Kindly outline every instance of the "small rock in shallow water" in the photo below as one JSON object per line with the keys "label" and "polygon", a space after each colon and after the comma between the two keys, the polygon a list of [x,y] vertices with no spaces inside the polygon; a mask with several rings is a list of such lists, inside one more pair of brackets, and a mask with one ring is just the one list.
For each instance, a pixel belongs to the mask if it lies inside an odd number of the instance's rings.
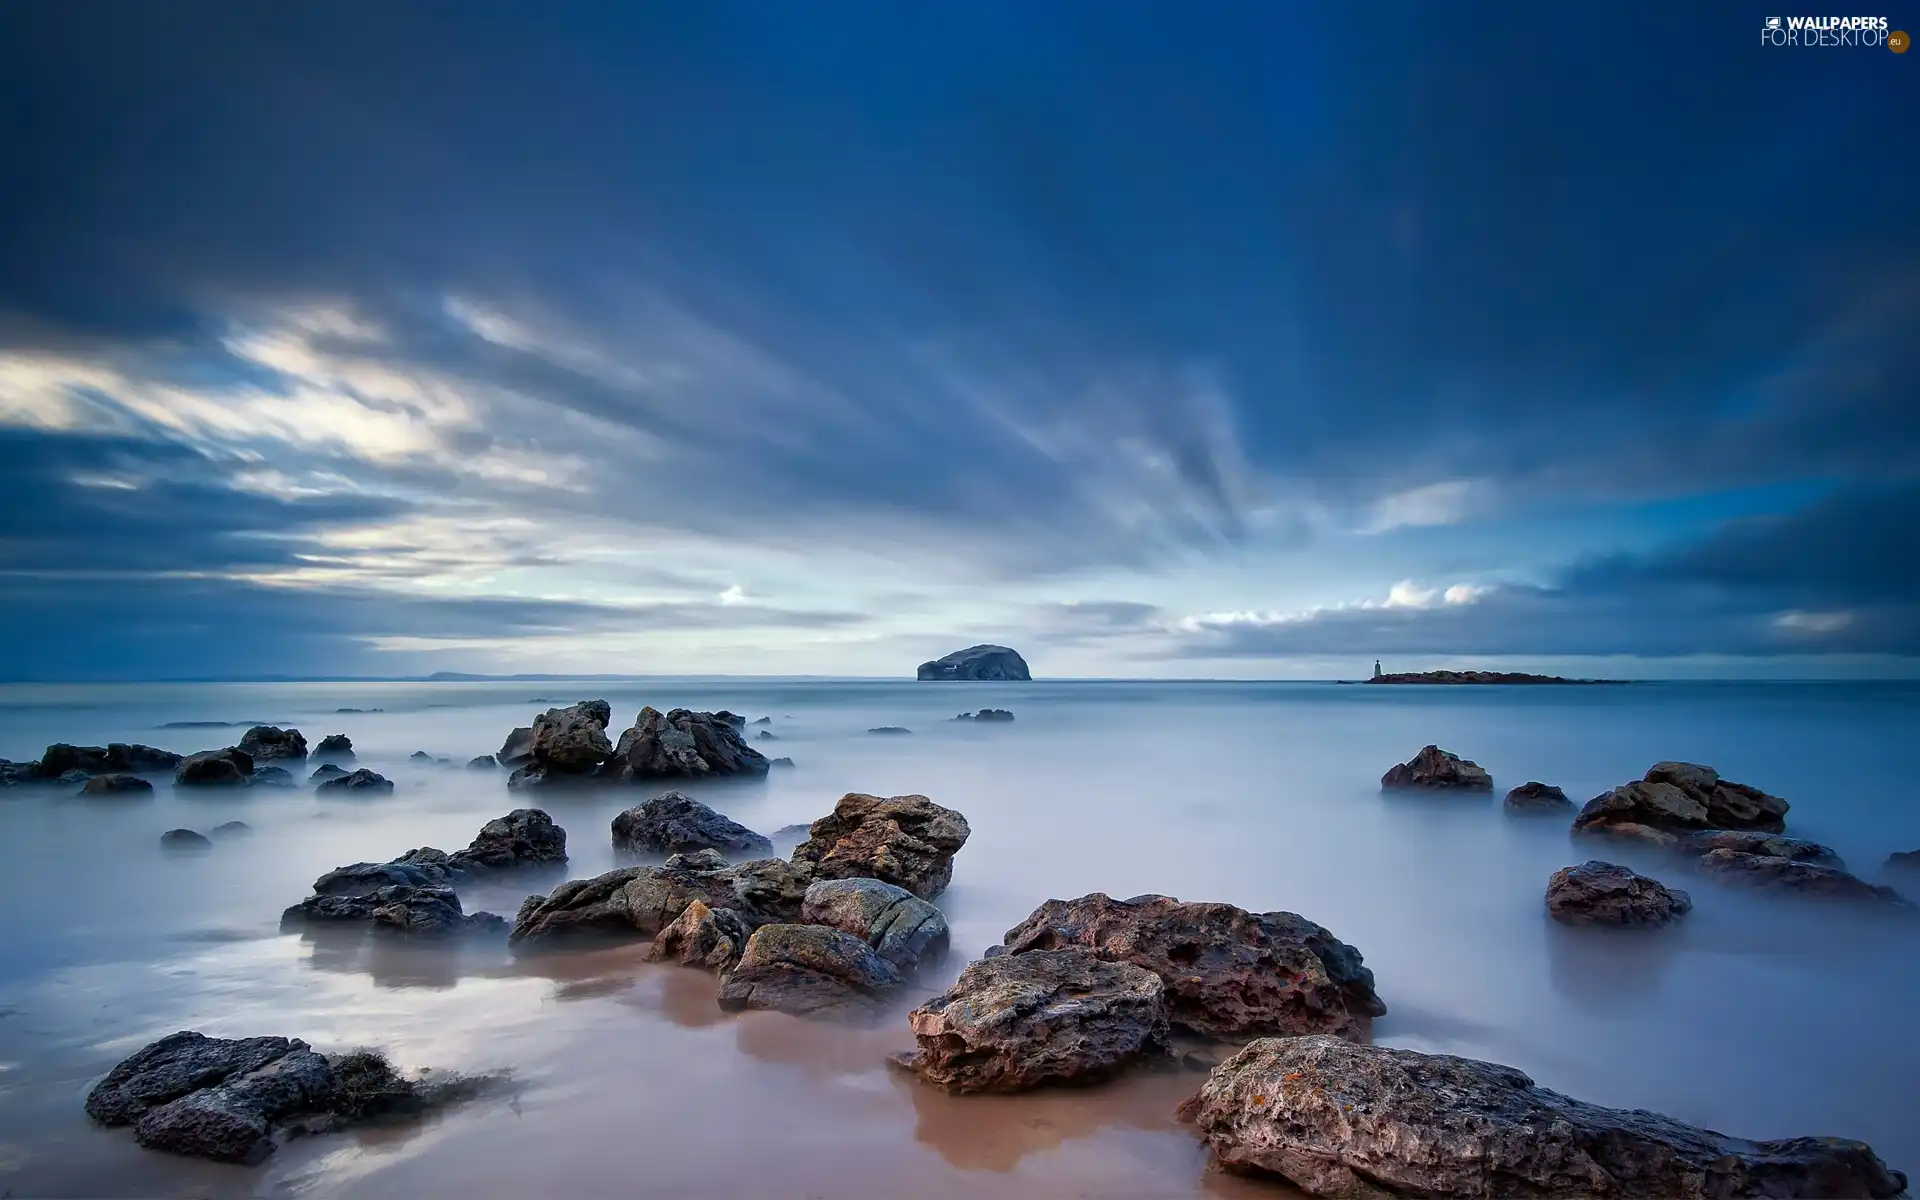
{"label": "small rock in shallow water", "polygon": [[296,782],[290,772],[284,768],[276,766],[257,767],[247,782],[254,786],[266,786],[289,787],[296,786]]}
{"label": "small rock in shallow water", "polygon": [[915,1050],[894,1056],[894,1062],[949,1092],[1015,1092],[1053,1083],[1079,1084],[1100,1081],[1135,1060],[1167,1056],[1170,1036],[1162,979],[1155,973],[1127,963],[1106,961],[1083,949],[1064,949],[982,959],[969,965],[952,988],[915,1009],[907,1018],[919,1044]]}
{"label": "small rock in shallow water", "polygon": [[1605,1197],[1666,1197],[1680,1199],[1856,1197],[1891,1200],[1907,1183],[1861,1142],[1820,1136],[1753,1142],[1690,1125],[1650,1111],[1602,1108],[1539,1087],[1517,1069],[1490,1063],[1312,1036],[1255,1040],[1217,1068],[1180,1114],[1196,1124],[1218,1163],[1233,1171],[1272,1172],[1315,1197],[1530,1197],[1541,1200]]}
{"label": "small rock in shallow water", "polygon": [[1381,777],[1382,790],[1416,789],[1492,791],[1492,782],[1490,774],[1478,764],[1431,744],[1423,748],[1410,762],[1393,766]]}
{"label": "small rock in shallow water", "polygon": [[1741,886],[1827,899],[1863,902],[1903,910],[1913,910],[1913,905],[1892,888],[1872,884],[1838,868],[1773,856],[1752,854],[1726,849],[1715,849],[1702,856],[1698,863],[1699,870],[1717,881]]}
{"label": "small rock in shallow water", "polygon": [[252,828],[243,821],[236,820],[223,823],[214,827],[210,832],[212,836],[236,836],[252,833]]}
{"label": "small rock in shallow water", "polygon": [[1687,892],[1668,888],[1625,867],[1595,860],[1562,869],[1553,874],[1546,889],[1546,906],[1552,918],[1564,924],[1645,927],[1665,925],[1685,915],[1693,906]]}
{"label": "small rock in shallow water", "polygon": [[92,776],[81,788],[81,794],[90,796],[139,794],[150,795],[153,791],[152,783],[136,775],[117,773]]}
{"label": "small rock in shallow water", "polygon": [[794,760],[790,757],[782,756],[770,760],[770,767],[791,768],[795,766]]}
{"label": "small rock in shallow water", "polygon": [[494,755],[482,755],[470,759],[466,765],[469,770],[497,770],[499,765]]}
{"label": "small rock in shallow water", "polygon": [[410,761],[433,761],[433,756],[424,751],[415,751],[409,757]]}
{"label": "small rock in shallow water", "polygon": [[211,843],[208,838],[190,829],[180,828],[164,832],[159,839],[163,848],[183,850],[196,850],[210,847]]}
{"label": "small rock in shallow water", "polygon": [[390,780],[367,768],[361,768],[352,772],[322,781],[315,790],[322,792],[341,792],[359,794],[378,794],[391,793],[395,787]]}
{"label": "small rock in shallow water", "polygon": [[349,773],[346,769],[332,763],[327,763],[317,768],[309,777],[309,782],[317,784],[333,779],[342,778]]}
{"label": "small rock in shallow water", "polygon": [[1504,809],[1513,814],[1558,814],[1572,811],[1575,806],[1559,787],[1530,781],[1509,791],[1504,799]]}
{"label": "small rock in shallow water", "polygon": [[346,734],[334,734],[323,737],[312,755],[317,759],[327,759],[335,761],[353,761],[355,757],[352,741]]}
{"label": "small rock in shallow water", "polygon": [[734,968],[723,978],[718,998],[721,1009],[732,1011],[747,1009],[774,1010],[802,1016],[860,1016],[875,1012],[903,979],[895,967],[877,955],[864,941],[838,930],[816,925],[772,924],[754,931]]}
{"label": "small rock in shallow water", "polygon": [[897,726],[881,726],[871,728],[866,732],[870,734],[885,735],[901,735],[910,734],[911,730],[905,727]]}
{"label": "small rock in shallow water", "polygon": [[728,818],[703,803],[675,790],[654,796],[616,815],[610,824],[614,850],[624,854],[672,854],[708,849],[729,853],[771,853],[772,845],[768,839]]}

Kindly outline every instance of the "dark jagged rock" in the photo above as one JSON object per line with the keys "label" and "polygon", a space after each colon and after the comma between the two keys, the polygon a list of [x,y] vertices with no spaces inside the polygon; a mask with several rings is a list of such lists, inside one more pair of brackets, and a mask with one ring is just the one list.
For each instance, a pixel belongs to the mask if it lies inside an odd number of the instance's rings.
{"label": "dark jagged rock", "polygon": [[1409,762],[1392,767],[1381,778],[1381,789],[1441,789],[1479,791],[1492,791],[1492,781],[1488,772],[1472,761],[1430,744],[1424,748]]}
{"label": "dark jagged rock", "polygon": [[865,942],[839,930],[816,925],[772,924],[755,929],[734,968],[722,979],[718,998],[721,1009],[732,1011],[748,1009],[773,1010],[801,1016],[854,1016],[870,1014],[882,1006],[888,993],[899,987],[903,980],[895,966],[877,955]]}
{"label": "dark jagged rock", "polygon": [[160,843],[163,848],[178,850],[197,850],[209,848],[212,843],[208,838],[191,829],[177,828],[164,832],[160,837]]}
{"label": "dark jagged rock", "polygon": [[986,644],[979,644],[919,665],[916,676],[919,681],[1031,681],[1028,665],[1018,653],[1008,647]]}
{"label": "dark jagged rock", "polygon": [[257,767],[248,781],[253,786],[293,787],[297,785],[291,773],[284,768],[276,766]]}
{"label": "dark jagged rock", "polygon": [[811,824],[809,838],[793,851],[792,862],[818,879],[875,878],[901,887],[927,901],[935,898],[951,881],[953,857],[971,836],[965,817],[918,794],[886,798],[850,792],[837,803],[833,813]]}
{"label": "dark jagged rock", "polygon": [[943,915],[928,902],[897,886],[872,878],[819,880],[807,887],[801,910],[801,923],[833,927],[862,940],[905,975],[912,975],[923,963],[933,965],[945,958],[951,933]]}
{"label": "dark jagged rock", "polygon": [[210,832],[213,837],[229,837],[249,834],[253,831],[250,826],[242,821],[235,820],[216,825]]}
{"label": "dark jagged rock", "polygon": [[713,850],[671,856],[662,866],[621,868],[587,880],[571,880],[556,887],[548,896],[530,897],[518,913],[509,943],[522,951],[538,951],[586,940],[653,938],[697,899],[714,909],[732,909],[751,926],[797,920],[808,881],[807,873],[780,859],[759,859],[733,866]]}
{"label": "dark jagged rock", "polygon": [[1474,1060],[1352,1043],[1325,1036],[1257,1039],[1218,1067],[1181,1113],[1195,1122],[1217,1161],[1230,1170],[1272,1172],[1315,1197],[1527,1197],[1550,1200],[1598,1197],[1721,1200],[1736,1197],[1896,1197],[1906,1183],[1861,1142],[1823,1136],[1748,1142],[1647,1111],[1602,1108],[1539,1087],[1518,1069]]}
{"label": "dark jagged rock", "polygon": [[1559,814],[1573,811],[1575,806],[1559,787],[1531,781],[1510,790],[1504,799],[1504,808],[1509,813],[1531,815]]}
{"label": "dark jagged rock", "polygon": [[962,712],[951,719],[957,722],[1010,722],[1014,720],[1014,714],[1008,710],[989,708],[984,708],[974,712]]}
{"label": "dark jagged rock", "polygon": [[1615,864],[1592,860],[1580,865],[1563,868],[1552,875],[1546,891],[1546,906],[1551,917],[1564,924],[1651,927],[1668,924],[1685,915],[1693,906],[1687,892],[1668,888],[1657,881]]}
{"label": "dark jagged rock", "polygon": [[1914,907],[1893,888],[1871,884],[1839,868],[1776,856],[1745,853],[1729,849],[1714,849],[1702,856],[1697,865],[1702,873],[1720,882],[1741,886],[1822,898],[1863,902],[1909,910]]}
{"label": "dark jagged rock", "polygon": [[174,782],[176,786],[244,786],[253,771],[253,759],[237,747],[223,750],[205,751],[188,756],[177,765]]}
{"label": "dark jagged rock", "polygon": [[466,763],[466,767],[471,770],[483,770],[490,771],[498,769],[499,763],[493,755],[481,755],[471,759]]}
{"label": "dark jagged rock", "polygon": [[728,971],[738,962],[752,930],[739,913],[727,908],[713,909],[702,900],[693,899],[683,911],[656,936],[646,955],[650,961],[675,961],[683,965],[720,973]]}
{"label": "dark jagged rock", "polygon": [[519,808],[486,823],[467,847],[449,856],[448,864],[456,874],[475,875],[532,867],[557,865],[567,863],[566,834],[543,810],[530,808]]}
{"label": "dark jagged rock", "polygon": [[509,733],[496,757],[501,766],[515,766],[530,760],[534,730],[530,726],[516,728]]}
{"label": "dark jagged rock", "polygon": [[612,755],[613,747],[606,734],[612,711],[605,700],[592,700],[561,708],[550,709],[534,719],[528,754],[529,761],[549,774],[582,775],[593,772]]}
{"label": "dark jagged rock", "polygon": [[254,726],[244,733],[238,743],[238,748],[249,754],[256,762],[275,760],[304,760],[309,756],[305,738],[298,729],[269,726]]}
{"label": "dark jagged rock", "polygon": [[1789,803],[1751,787],[1722,780],[1712,768],[1695,764],[1662,762],[1649,769],[1644,778],[1596,796],[1585,805],[1572,825],[1577,832],[1631,837],[1657,845],[1674,846],[1674,834],[1692,830],[1752,830],[1781,833]]}
{"label": "dark jagged rock", "polygon": [[434,761],[434,756],[424,751],[416,751],[409,755],[409,760],[417,762],[430,762]]}
{"label": "dark jagged rock", "polygon": [[498,934],[506,932],[505,920],[491,913],[465,914],[453,888],[442,886],[386,886],[367,893],[350,895],[336,894],[311,896],[283,911],[282,926],[291,927],[306,923],[344,922],[365,923],[380,932],[413,937],[442,938],[462,934]]}
{"label": "dark jagged rock", "polygon": [[329,871],[315,880],[312,889],[317,896],[365,896],[386,887],[440,887],[450,885],[457,876],[449,854],[431,847],[416,849],[386,863],[356,863]]}
{"label": "dark jagged rock", "polygon": [[1134,1061],[1167,1056],[1170,1033],[1162,979],[1154,972],[1126,963],[1106,961],[1083,949],[1062,949],[983,959],[968,965],[952,988],[915,1009],[907,1018],[919,1044],[915,1050],[896,1055],[892,1061],[949,1092],[1017,1092],[1052,1083],[1075,1084],[1098,1082]]}
{"label": "dark jagged rock", "polygon": [[1129,962],[1158,974],[1165,981],[1167,1010],[1174,1025],[1210,1037],[1232,1038],[1272,1034],[1329,1033],[1362,1040],[1369,1035],[1372,1019],[1386,1012],[1360,953],[1317,924],[1290,912],[1251,913],[1224,903],[1184,903],[1166,896],[1146,895],[1119,902],[1097,892],[1071,901],[1049,900],[1003,938],[1007,954],[1080,947],[1108,960]]}
{"label": "dark jagged rock", "polygon": [[68,786],[83,786],[94,777],[84,769],[75,768],[62,772],[54,781],[58,784]]}
{"label": "dark jagged rock", "polygon": [[110,771],[118,772],[139,773],[173,770],[185,757],[177,753],[141,744],[109,743],[107,760]]}
{"label": "dark jagged rock", "polygon": [[1829,847],[1806,840],[1755,831],[1708,830],[1678,835],[1673,848],[1684,854],[1700,857],[1714,850],[1724,849],[1744,853],[1775,857],[1844,869],[1844,865],[1839,855]]}
{"label": "dark jagged rock", "polygon": [[867,732],[871,734],[886,735],[906,735],[912,732],[909,728],[898,726],[882,726],[870,728]]}
{"label": "dark jagged rock", "polygon": [[323,737],[313,752],[312,758],[343,762],[354,761],[356,757],[351,739],[345,734],[334,734]]}
{"label": "dark jagged rock", "polygon": [[771,767],[791,768],[795,766],[794,760],[790,757],[782,756],[773,759],[769,762]]}
{"label": "dark jagged rock", "polygon": [[61,743],[47,745],[35,768],[35,776],[42,779],[56,779],[71,771],[80,771],[90,775],[115,770],[109,760],[107,747],[79,746]]}
{"label": "dark jagged rock", "polygon": [[316,784],[344,777],[350,773],[345,768],[331,763],[327,763],[318,767],[309,777],[309,782]]}
{"label": "dark jagged rock", "polygon": [[671,854],[708,849],[729,853],[770,853],[773,845],[767,838],[729,819],[703,803],[677,791],[667,791],[616,815],[610,824],[614,850],[626,854]]}
{"label": "dark jagged rock", "polygon": [[81,789],[83,795],[92,796],[125,795],[150,795],[153,791],[152,783],[137,775],[118,773],[91,776]]}
{"label": "dark jagged rock", "polygon": [[301,1040],[273,1037],[226,1040],[184,1030],[158,1040],[120,1063],[86,1096],[85,1109],[91,1119],[111,1127],[133,1125],[136,1141],[151,1149],[221,1161],[255,1163],[270,1154],[284,1122],[300,1121],[303,1128],[330,1128],[346,1122],[400,1112],[416,1112],[439,1099],[458,1095],[460,1084],[435,1089],[405,1080],[381,1055],[365,1052],[333,1057],[320,1055]]}
{"label": "dark jagged rock", "polygon": [[367,768],[360,768],[349,773],[322,781],[315,789],[320,792],[362,794],[386,794],[394,791],[394,784],[385,777]]}
{"label": "dark jagged rock", "polygon": [[775,741],[780,740],[778,736],[767,730],[762,730],[757,734],[758,740],[765,741]]}
{"label": "dark jagged rock", "polygon": [[730,775],[765,776],[769,762],[743,738],[744,719],[725,711],[710,713],[679,709],[663,713],[648,705],[640,710],[633,726],[621,734],[614,755],[625,766],[619,775],[626,781]]}

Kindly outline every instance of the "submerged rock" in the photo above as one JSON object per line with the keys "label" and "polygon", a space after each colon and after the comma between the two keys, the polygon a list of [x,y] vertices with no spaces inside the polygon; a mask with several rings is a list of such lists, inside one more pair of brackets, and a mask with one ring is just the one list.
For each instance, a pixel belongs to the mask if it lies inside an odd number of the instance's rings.
{"label": "submerged rock", "polygon": [[298,729],[269,726],[254,726],[244,733],[238,743],[238,748],[250,755],[256,762],[280,759],[303,760],[309,756],[306,740]]}
{"label": "submerged rock", "polygon": [[381,1055],[367,1052],[331,1057],[320,1055],[301,1040],[273,1037],[227,1040],[184,1030],[156,1041],[120,1063],[88,1093],[84,1108],[89,1118],[109,1127],[133,1126],[136,1140],[147,1148],[222,1161],[254,1163],[271,1153],[282,1122],[318,1116],[326,1119],[305,1123],[305,1127],[326,1127],[392,1113],[418,1111],[437,1100],[458,1094],[459,1084],[430,1089],[401,1077]]}
{"label": "submerged rock", "polygon": [[160,843],[163,848],[178,850],[197,850],[209,848],[212,843],[207,837],[193,830],[182,828],[165,831],[160,837]]}
{"label": "submerged rock", "polygon": [[1029,666],[1016,651],[1003,646],[980,644],[944,656],[938,659],[923,663],[917,668],[916,677],[918,681],[1031,681]]}
{"label": "submerged rock", "polygon": [[1392,767],[1381,778],[1381,789],[1444,789],[1478,791],[1492,791],[1491,775],[1476,763],[1431,744],[1424,747],[1409,762]]}
{"label": "submerged rock", "polygon": [[1693,830],[1757,830],[1779,834],[1783,829],[1788,802],[1748,786],[1721,780],[1712,767],[1665,761],[1650,768],[1643,779],[1618,787],[1589,800],[1574,821],[1575,831],[1633,837],[1656,844],[1672,845],[1674,841],[1649,834],[1673,834]]}
{"label": "submerged rock", "polygon": [[1839,868],[1776,856],[1745,853],[1729,849],[1714,849],[1702,856],[1697,863],[1699,871],[1719,882],[1786,893],[1840,900],[1858,901],[1910,910],[1912,905],[1891,887],[1871,884]]}
{"label": "submerged rock", "polygon": [[477,875],[523,868],[565,864],[568,860],[565,831],[543,810],[532,808],[518,808],[505,815],[487,822],[467,847],[450,855],[447,864],[458,874]]}
{"label": "submerged rock", "polygon": [[1329,1033],[1360,1040],[1369,1036],[1372,1019],[1386,1012],[1360,953],[1317,924],[1290,912],[1252,913],[1223,903],[1185,903],[1166,896],[1146,895],[1120,901],[1097,892],[1072,901],[1049,900],[1004,936],[1006,954],[1080,947],[1111,961],[1125,961],[1157,973],[1165,983],[1168,1014],[1174,1025],[1210,1037],[1237,1038],[1267,1034]]}
{"label": "submerged rock", "polygon": [[1014,720],[1014,714],[1008,710],[989,708],[982,708],[975,713],[963,712],[951,719],[957,722],[961,721],[978,722],[1010,722]]}
{"label": "submerged rock", "polygon": [[313,882],[312,889],[317,896],[363,896],[386,887],[438,887],[450,885],[456,877],[450,856],[434,847],[416,849],[385,863],[355,863],[328,871]]}
{"label": "submerged rock", "polygon": [[354,761],[355,753],[351,739],[345,734],[332,734],[322,738],[315,749],[312,756],[316,759],[326,759],[334,761]]}
{"label": "submerged rock", "polygon": [[1110,962],[1080,948],[986,958],[968,965],[952,988],[915,1009],[907,1018],[917,1040],[917,1049],[894,1056],[894,1062],[949,1092],[1015,1092],[1051,1083],[1099,1082],[1135,1060],[1167,1056],[1170,1034],[1162,979],[1152,971],[1123,962]]}
{"label": "submerged rock", "polygon": [[1591,859],[1582,865],[1563,868],[1553,874],[1546,889],[1546,906],[1551,917],[1564,924],[1654,927],[1671,923],[1690,911],[1692,903],[1688,894],[1614,864]]}
{"label": "submerged rock", "polygon": [[367,893],[313,895],[282,912],[283,928],[304,923],[341,922],[366,923],[376,930],[406,936],[442,938],[465,933],[496,934],[506,933],[506,921],[492,913],[465,914],[458,896],[450,886],[385,886]]}
{"label": "submerged rock", "polygon": [[589,879],[566,881],[546,896],[528,897],[517,917],[509,943],[526,952],[564,946],[585,939],[652,939],[697,899],[714,909],[732,909],[750,926],[797,920],[808,882],[807,874],[781,859],[767,858],[730,866],[716,851],[672,855],[662,866],[620,868]]}
{"label": "submerged rock", "polygon": [[632,727],[621,734],[614,755],[624,767],[620,774],[626,781],[730,775],[764,776],[769,762],[741,736],[745,720],[729,712],[699,712],[677,708],[665,713],[649,706],[641,708]]}
{"label": "submerged rock", "polygon": [[853,1016],[873,1013],[883,1004],[886,996],[903,982],[899,971],[861,940],[839,930],[817,925],[769,924],[754,931],[734,968],[722,979],[718,998],[721,1009],[732,1011],[747,1009],[776,1010],[794,1015]]}
{"label": "submerged rock", "polygon": [[1679,835],[1673,847],[1684,854],[1700,857],[1714,850],[1724,849],[1744,853],[1781,858],[1844,869],[1844,865],[1839,855],[1829,847],[1810,841],[1757,831],[1708,830]]}
{"label": "submerged rock", "polygon": [[725,852],[770,853],[773,845],[767,838],[729,819],[703,803],[677,791],[668,790],[616,815],[611,822],[612,845],[617,852],[628,854],[670,854],[709,849]]}
{"label": "submerged rock", "polygon": [[649,961],[670,961],[719,973],[727,972],[738,962],[751,933],[749,925],[735,910],[725,908],[713,909],[700,899],[693,899],[677,917],[657,934],[647,954]]}
{"label": "submerged rock", "polygon": [[1602,1108],[1539,1087],[1521,1071],[1490,1063],[1312,1036],[1256,1040],[1215,1069],[1197,1096],[1182,1106],[1221,1165],[1233,1170],[1273,1172],[1311,1195],[1334,1197],[1465,1197],[1525,1196],[1545,1200],[1597,1197],[1665,1197],[1677,1200],[1721,1200],[1733,1197],[1896,1197],[1906,1184],[1862,1142],[1821,1136],[1754,1142],[1695,1127],[1651,1111]]}
{"label": "submerged rock", "polygon": [[216,825],[209,833],[215,837],[227,837],[244,835],[252,832],[251,826],[242,821],[235,820]]}
{"label": "submerged rock", "polygon": [[82,787],[81,794],[91,796],[118,795],[150,795],[153,791],[152,783],[137,775],[121,773],[111,773],[90,777]]}
{"label": "submerged rock", "polygon": [[1504,801],[1504,809],[1511,814],[1557,814],[1574,811],[1574,805],[1561,788],[1534,781],[1530,781],[1508,791]]}
{"label": "submerged rock", "polygon": [[871,734],[884,735],[906,735],[912,732],[909,728],[898,726],[882,726],[870,728],[867,732]]}
{"label": "submerged rock", "polygon": [[904,974],[913,974],[923,962],[934,965],[945,957],[951,934],[944,916],[928,902],[895,885],[871,878],[818,880],[808,887],[801,908],[801,923],[832,927],[861,939]]}
{"label": "submerged rock", "polygon": [[1883,869],[1895,873],[1920,873],[1920,849],[1915,851],[1895,852],[1891,853],[1883,865]]}
{"label": "submerged rock", "polygon": [[361,768],[340,776],[326,779],[317,786],[316,790],[322,792],[340,792],[358,794],[385,794],[394,791],[394,784],[385,777],[367,768]]}
{"label": "submerged rock", "polygon": [[794,760],[790,757],[782,756],[770,760],[770,767],[791,768],[795,766]]}
{"label": "submerged rock", "polygon": [[971,836],[965,817],[918,794],[886,798],[850,792],[837,803],[833,813],[811,824],[809,838],[793,851],[792,862],[820,879],[875,878],[901,887],[927,901],[935,898],[951,881],[953,857]]}
{"label": "submerged rock", "polygon": [[244,786],[253,771],[253,761],[250,755],[235,748],[222,750],[206,751],[188,756],[177,765],[174,782],[176,786]]}
{"label": "submerged rock", "polygon": [[485,770],[489,771],[498,769],[499,763],[493,755],[481,755],[471,759],[466,763],[466,767],[471,770]]}
{"label": "submerged rock", "polygon": [[344,777],[349,773],[345,768],[331,763],[327,763],[318,767],[309,777],[309,782],[316,784]]}
{"label": "submerged rock", "polygon": [[292,774],[284,768],[275,766],[257,767],[248,782],[254,786],[266,786],[289,787],[297,786]]}

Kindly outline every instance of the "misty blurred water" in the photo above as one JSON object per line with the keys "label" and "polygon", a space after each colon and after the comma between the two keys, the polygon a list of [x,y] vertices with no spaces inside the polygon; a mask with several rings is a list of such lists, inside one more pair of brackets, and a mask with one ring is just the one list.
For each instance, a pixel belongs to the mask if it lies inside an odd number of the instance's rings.
{"label": "misty blurred water", "polygon": [[[351,735],[362,761],[398,783],[390,798],[321,800],[306,787],[209,794],[159,787],[149,799],[93,801],[38,787],[0,791],[0,1184],[21,1195],[564,1193],[729,1196],[1277,1195],[1275,1188],[1216,1178],[1171,1109],[1198,1077],[1145,1076],[1114,1087],[1013,1098],[947,1098],[885,1071],[882,1055],[911,1041],[899,1019],[871,1031],[826,1029],[772,1013],[729,1018],[713,1007],[711,978],[615,950],[515,963],[499,945],[448,951],[279,933],[278,914],[328,868],[426,845],[460,848],[484,821],[524,802],[543,806],[568,830],[572,877],[613,867],[607,822],[650,789],[510,795],[501,774],[409,762],[416,749],[464,763],[551,703],[604,695],[622,727],[644,703],[770,715],[776,740],[755,745],[799,764],[759,782],[683,788],[763,833],[823,816],[842,792],[923,793],[966,814],[974,830],[941,903],[954,927],[955,961],[902,1002],[923,999],[1047,897],[1154,892],[1306,914],[1362,950],[1391,1012],[1375,1026],[1379,1042],[1509,1062],[1545,1085],[1597,1103],[1653,1109],[1741,1136],[1838,1135],[1868,1139],[1895,1168],[1920,1169],[1920,943],[1913,926],[1838,907],[1724,891],[1633,849],[1570,843],[1564,819],[1508,820],[1499,795],[1533,778],[1583,800],[1668,758],[1695,761],[1790,799],[1789,833],[1829,843],[1869,879],[1890,851],[1920,848],[1920,802],[1904,760],[1920,721],[1920,687],[1909,684],[1654,684],[1596,688],[1379,688],[1322,684],[1083,682],[959,684],[736,680],[546,683],[19,686],[0,688],[0,758],[35,759],[47,742],[141,741],[184,752],[229,744],[252,722]],[[90,1128],[79,1102],[99,1073],[151,1038],[176,1029],[305,1037],[321,1049],[381,1044],[409,1066],[514,1072],[514,1090],[411,1127],[296,1142],[258,1168],[212,1167],[139,1151],[126,1132]],[[1541,893],[1551,871],[1592,856],[1626,862],[1694,893],[1696,909],[1680,927],[1651,937],[1563,929],[1545,919]],[[1493,797],[1381,796],[1379,774],[1430,741],[1479,761],[1496,777]],[[256,832],[191,858],[162,854],[159,833],[241,819]],[[465,905],[510,915],[530,885],[463,890]],[[1012,725],[952,724],[949,716],[988,705],[1016,711]],[[912,737],[868,736],[876,725],[906,725]]]}

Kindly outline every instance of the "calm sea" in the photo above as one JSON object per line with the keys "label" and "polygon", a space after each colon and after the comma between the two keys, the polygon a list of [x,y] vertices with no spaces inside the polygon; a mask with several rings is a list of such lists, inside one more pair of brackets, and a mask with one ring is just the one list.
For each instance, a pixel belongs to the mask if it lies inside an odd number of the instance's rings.
{"label": "calm sea", "polygon": [[[254,722],[351,735],[362,760],[399,784],[387,799],[322,801],[304,787],[93,802],[38,788],[0,792],[0,1179],[14,1196],[530,1194],[711,1197],[1281,1195],[1276,1188],[1216,1177],[1171,1111],[1198,1077],[1152,1074],[1103,1088],[1011,1098],[947,1098],[887,1072],[882,1055],[911,1041],[902,1020],[869,1031],[825,1028],[776,1014],[719,1014],[711,978],[617,950],[514,962],[501,946],[442,951],[280,934],[277,918],[327,868],[425,846],[462,847],[484,821],[522,803],[544,806],[569,832],[573,876],[613,867],[607,822],[646,790],[510,796],[504,777],[409,761],[414,750],[464,763],[549,704],[604,696],[622,727],[643,704],[727,709],[773,720],[763,751],[797,760],[762,783],[685,789],[763,833],[819,817],[845,792],[923,793],[966,814],[974,829],[941,903],[954,926],[956,961],[915,992],[929,994],[1047,897],[1154,892],[1306,914],[1362,950],[1391,1012],[1376,1025],[1379,1042],[1508,1062],[1550,1087],[1602,1104],[1650,1108],[1741,1136],[1838,1135],[1868,1139],[1893,1167],[1920,1170],[1920,944],[1912,927],[1833,908],[1723,891],[1628,849],[1570,844],[1564,821],[1505,819],[1498,794],[1537,778],[1581,801],[1666,759],[1692,760],[1790,799],[1789,833],[1831,844],[1870,879],[1890,851],[1920,848],[1920,792],[1912,765],[1920,692],[1915,684],[1654,684],[1596,688],[1378,688],[1321,684],[1046,682],[1025,685],[675,679],[650,682],[68,686],[0,687],[0,758],[35,759],[47,742],[141,741],[184,752],[227,745]],[[177,1030],[302,1036],[322,1049],[383,1045],[408,1067],[513,1072],[512,1089],[420,1124],[292,1143],[259,1168],[216,1167],[139,1151],[125,1132],[90,1128],[79,1103],[100,1073],[154,1036]],[[1541,893],[1551,871],[1593,856],[1623,861],[1692,891],[1697,908],[1670,936],[1579,935],[1545,919]],[[1430,741],[1477,760],[1495,775],[1493,798],[1382,797],[1379,774]],[[240,819],[256,832],[188,859],[160,853],[159,833]],[[512,914],[525,888],[464,892],[467,907]],[[956,725],[945,718],[987,705],[1015,710],[1013,725]],[[907,725],[911,737],[869,736],[876,725]]]}

